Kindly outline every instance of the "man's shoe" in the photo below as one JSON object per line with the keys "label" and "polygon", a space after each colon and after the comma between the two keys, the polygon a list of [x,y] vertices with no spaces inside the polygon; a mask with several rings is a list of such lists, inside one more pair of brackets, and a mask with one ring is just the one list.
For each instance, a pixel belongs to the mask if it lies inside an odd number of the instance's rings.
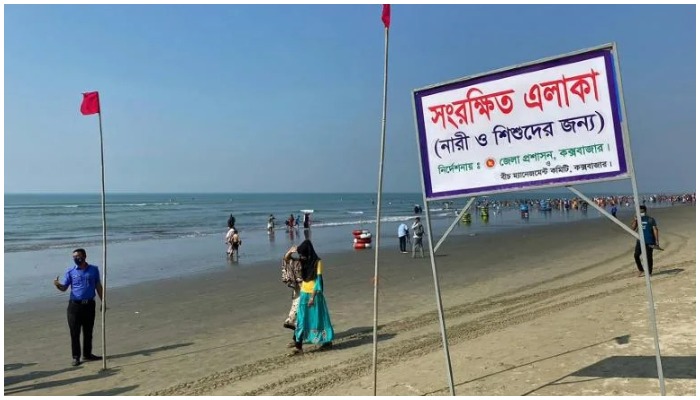
{"label": "man's shoe", "polygon": [[93,361],[102,360],[102,357],[100,356],[98,356],[91,354],[88,355],[83,357],[83,360],[86,361]]}
{"label": "man's shoe", "polygon": [[74,358],[71,364],[73,366],[79,366],[81,363],[79,358]]}

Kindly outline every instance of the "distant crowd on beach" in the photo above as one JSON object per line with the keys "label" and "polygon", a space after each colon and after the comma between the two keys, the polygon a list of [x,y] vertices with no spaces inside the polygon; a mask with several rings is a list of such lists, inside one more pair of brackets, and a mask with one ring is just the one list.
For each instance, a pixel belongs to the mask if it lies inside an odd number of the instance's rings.
{"label": "distant crowd on beach", "polygon": [[[236,219],[231,213],[227,222],[228,229],[225,235],[224,242],[227,247],[227,256],[230,260],[237,261],[239,248],[242,243],[238,230],[235,226]],[[295,217],[292,213],[285,221],[285,230],[292,235],[299,227],[301,223],[304,227],[306,240],[310,237],[311,219],[311,212],[304,212],[303,221],[301,215],[299,214]],[[269,235],[274,235],[276,223],[276,218],[274,214],[270,214],[267,221],[266,229]]]}
{"label": "distant crowd on beach", "polygon": [[[302,223],[305,230],[306,229],[310,229],[311,223],[311,218],[309,212],[304,212],[303,223],[301,215],[297,214],[296,218],[293,214],[290,214],[289,218],[285,219],[285,229],[288,233],[292,229],[297,229]],[[276,225],[275,223],[276,219],[273,214],[270,214],[268,218],[267,229],[268,233],[273,234]]]}
{"label": "distant crowd on beach", "polygon": [[[565,211],[576,210],[585,210],[588,205],[586,201],[578,197],[563,197],[557,198],[505,200],[498,201],[484,197],[476,202],[476,208],[481,208],[486,207],[498,212],[505,209],[516,209],[524,205],[528,206],[531,209],[541,209]],[[695,205],[695,193],[675,194],[654,194],[645,196],[640,199],[640,203],[644,205],[656,204],[661,206],[683,204]],[[634,204],[634,200],[633,196],[625,195],[610,195],[606,196],[595,196],[591,198],[598,206],[614,213],[621,207],[629,208]],[[446,210],[452,205],[448,203]]]}
{"label": "distant crowd on beach", "polygon": [[[574,211],[587,212],[588,204],[584,199],[577,197],[533,198],[502,200],[495,200],[485,195],[477,199],[472,209],[474,213],[481,213],[483,218],[488,218],[488,213],[498,214],[505,210],[512,209],[519,209],[522,215],[527,218],[529,212],[537,210],[542,211],[558,211],[563,212]],[[680,204],[696,205],[695,192],[680,194],[656,194],[646,195],[640,198],[640,205],[648,205],[671,206]],[[604,209],[616,217],[620,208],[631,208],[635,201],[632,195],[603,195],[590,197],[592,201],[599,207]],[[235,218],[232,213],[228,220],[228,230],[225,236],[228,257],[237,261],[238,251],[242,243],[239,233],[235,226]],[[295,216],[292,212],[285,220],[285,230],[292,235],[302,225],[305,232],[305,238],[309,238],[308,232],[311,226],[311,210]],[[422,230],[419,218],[410,225],[410,231],[418,231],[418,235],[408,235],[409,227],[400,226],[399,238],[405,236],[414,240],[408,240],[414,249],[414,257],[416,250],[422,252]],[[276,225],[276,217],[271,213],[267,220],[267,233],[274,236]],[[459,214],[452,201],[444,201],[441,210],[454,210],[455,215]],[[424,214],[423,206],[415,204],[412,211],[416,217]],[[471,223],[471,216],[467,214],[463,218],[463,222]],[[405,244],[401,246],[401,252],[407,252]]]}

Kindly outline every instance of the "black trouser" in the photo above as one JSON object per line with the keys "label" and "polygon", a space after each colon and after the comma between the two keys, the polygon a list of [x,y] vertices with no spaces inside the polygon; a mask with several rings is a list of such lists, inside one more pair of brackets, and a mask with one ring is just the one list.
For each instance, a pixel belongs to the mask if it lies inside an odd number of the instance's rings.
{"label": "black trouser", "polygon": [[[637,241],[634,253],[634,257],[637,267],[640,272],[644,272],[641,257],[641,246],[640,241]],[[647,245],[647,256],[649,272],[650,276],[652,274],[653,266],[653,248]]]}
{"label": "black trouser", "polygon": [[400,251],[402,252],[406,252],[407,236],[402,236],[398,239],[400,239]]}
{"label": "black trouser", "polygon": [[83,356],[87,356],[92,354],[92,341],[96,304],[94,300],[89,300],[86,304],[71,300],[68,305],[67,316],[71,339],[72,358],[80,358],[81,354],[80,341],[80,332],[82,327],[83,337]]}

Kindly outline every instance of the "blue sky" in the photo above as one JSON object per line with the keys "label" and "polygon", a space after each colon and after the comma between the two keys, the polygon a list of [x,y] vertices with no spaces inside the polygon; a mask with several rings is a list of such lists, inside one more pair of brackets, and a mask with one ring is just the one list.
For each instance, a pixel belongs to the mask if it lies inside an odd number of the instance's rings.
{"label": "blue sky", "polygon": [[[102,99],[107,192],[368,192],[377,191],[384,41],[380,5],[229,6],[27,6],[7,5],[5,9],[5,192],[96,192],[100,191],[99,137],[96,116],[83,117],[78,112],[82,91],[99,90]],[[396,5],[392,7],[387,128],[384,191],[415,192],[421,191],[411,90],[431,84],[614,41],[619,47],[633,155],[640,191],[678,191],[695,189],[696,73],[695,6],[641,6],[467,5],[433,6]],[[611,184],[590,185],[590,190],[632,191],[628,180]]]}

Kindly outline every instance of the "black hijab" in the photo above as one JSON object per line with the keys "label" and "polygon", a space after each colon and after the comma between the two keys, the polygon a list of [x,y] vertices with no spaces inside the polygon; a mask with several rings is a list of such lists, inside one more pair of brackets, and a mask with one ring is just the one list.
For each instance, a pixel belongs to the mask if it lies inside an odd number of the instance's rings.
{"label": "black hijab", "polygon": [[297,252],[301,257],[300,261],[302,268],[301,274],[304,281],[311,281],[315,279],[317,275],[317,263],[320,259],[316,253],[312,244],[310,240],[304,240],[297,248]]}

